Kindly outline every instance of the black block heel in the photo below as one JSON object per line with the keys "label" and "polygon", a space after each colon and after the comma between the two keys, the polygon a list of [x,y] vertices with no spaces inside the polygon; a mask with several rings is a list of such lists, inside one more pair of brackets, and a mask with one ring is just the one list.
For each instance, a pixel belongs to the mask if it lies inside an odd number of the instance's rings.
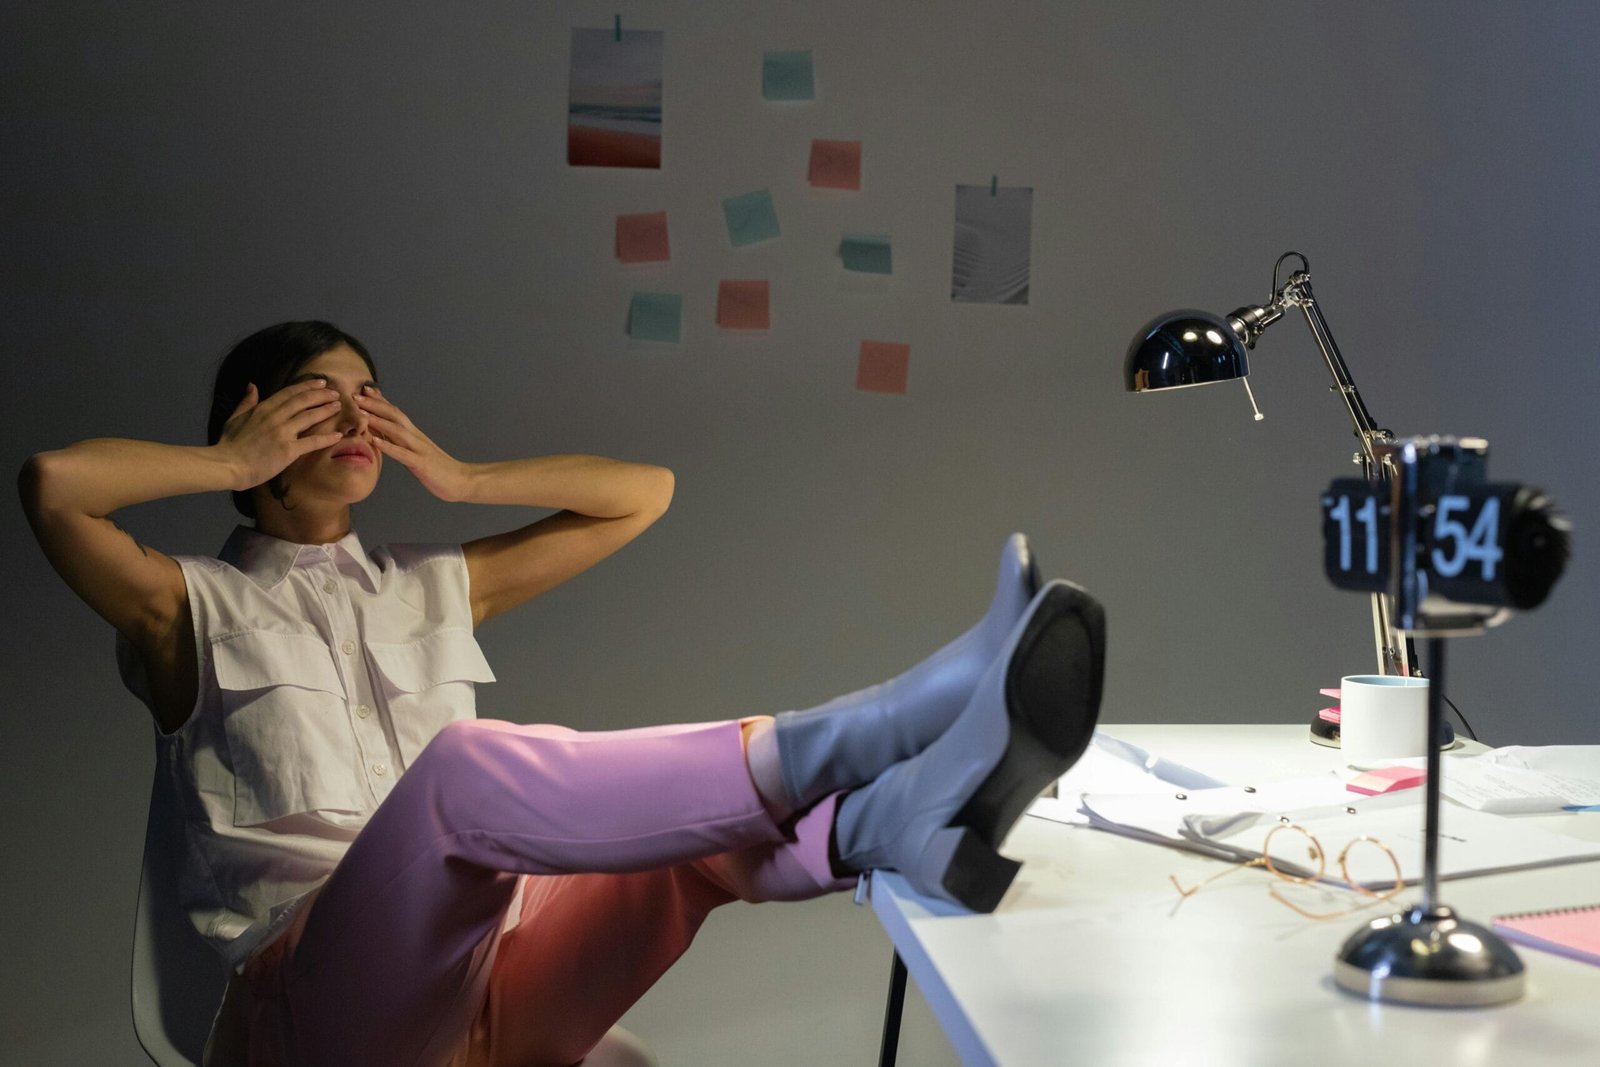
{"label": "black block heel", "polygon": [[956,901],[974,912],[989,913],[996,908],[1021,867],[1021,863],[1005,857],[970,829],[962,827],[947,827],[934,835],[923,858],[938,871],[933,880]]}

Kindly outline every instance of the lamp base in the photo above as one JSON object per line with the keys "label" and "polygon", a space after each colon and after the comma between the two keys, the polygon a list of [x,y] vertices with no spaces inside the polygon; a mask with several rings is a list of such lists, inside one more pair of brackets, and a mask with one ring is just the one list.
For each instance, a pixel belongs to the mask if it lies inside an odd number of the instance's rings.
{"label": "lamp base", "polygon": [[[1327,747],[1341,748],[1340,725],[1321,718],[1320,714],[1312,717],[1309,727],[1309,740],[1313,743]],[[1448,751],[1458,746],[1458,739],[1452,726],[1448,723],[1442,723],[1440,731],[1441,736],[1440,751]]]}
{"label": "lamp base", "polygon": [[1340,724],[1323,719],[1319,714],[1313,716],[1310,722],[1309,732],[1309,738],[1313,743],[1329,747],[1337,748],[1341,747],[1340,732]]}
{"label": "lamp base", "polygon": [[1504,1004],[1521,998],[1525,989],[1525,967],[1520,959],[1506,942],[1486,927],[1458,918],[1450,907],[1439,906],[1427,911],[1420,904],[1411,910],[1375,920],[1350,937],[1335,958],[1334,982],[1345,991],[1371,1000],[1436,1007],[1476,1007]]}

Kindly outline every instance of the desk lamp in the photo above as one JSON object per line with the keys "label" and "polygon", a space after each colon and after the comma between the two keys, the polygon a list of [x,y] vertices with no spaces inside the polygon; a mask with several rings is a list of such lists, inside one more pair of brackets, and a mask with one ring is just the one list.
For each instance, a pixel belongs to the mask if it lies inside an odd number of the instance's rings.
{"label": "desk lamp", "polygon": [[[1393,475],[1381,454],[1382,446],[1393,441],[1391,432],[1378,426],[1364,404],[1311,289],[1308,259],[1297,252],[1287,252],[1275,263],[1271,296],[1265,305],[1244,305],[1225,317],[1190,309],[1168,312],[1150,321],[1131,342],[1125,361],[1125,385],[1132,392],[1164,390],[1237,380],[1244,384],[1257,420],[1263,419],[1248,385],[1248,353],[1266,329],[1293,309],[1300,310],[1326,362],[1336,391],[1345,403],[1360,449],[1353,457],[1368,481],[1378,486]],[[1371,594],[1372,625],[1379,674],[1406,676],[1416,674],[1414,645],[1394,628],[1391,597],[1377,590]],[[1317,715],[1310,722],[1311,741],[1337,747],[1338,728]],[[1279,275],[1285,261],[1298,258],[1300,266],[1280,287]]]}
{"label": "desk lamp", "polygon": [[[1337,479],[1323,497],[1325,569],[1337,587],[1371,593],[1380,669],[1387,673],[1411,673],[1410,635],[1429,637],[1431,679],[1428,696],[1423,898],[1409,910],[1376,920],[1349,937],[1336,957],[1334,977],[1339,988],[1371,999],[1434,1006],[1482,1006],[1518,1000],[1524,991],[1524,967],[1514,951],[1490,929],[1460,917],[1437,899],[1438,854],[1445,638],[1475,634],[1519,611],[1540,605],[1564,569],[1569,552],[1569,526],[1542,491],[1515,484],[1493,485],[1483,481],[1488,443],[1476,438],[1396,438],[1376,426],[1360,398],[1310,291],[1308,262],[1296,252],[1279,259],[1300,258],[1301,268],[1279,289],[1275,267],[1273,296],[1267,305],[1241,308],[1224,319],[1201,311],[1174,311],[1151,321],[1131,343],[1126,360],[1127,387],[1138,392],[1245,378],[1248,350],[1263,330],[1295,306],[1302,310],[1355,424],[1364,479]],[[1365,523],[1365,553],[1351,551],[1356,521]]]}

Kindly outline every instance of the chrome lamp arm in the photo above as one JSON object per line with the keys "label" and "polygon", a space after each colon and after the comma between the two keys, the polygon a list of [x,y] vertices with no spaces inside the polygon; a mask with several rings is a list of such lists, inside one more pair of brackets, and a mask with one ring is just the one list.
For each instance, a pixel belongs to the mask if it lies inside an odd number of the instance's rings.
{"label": "chrome lamp arm", "polygon": [[[1247,349],[1251,349],[1264,331],[1294,307],[1300,310],[1324,358],[1334,382],[1333,388],[1343,399],[1362,447],[1361,461],[1369,478],[1383,465],[1372,445],[1376,441],[1393,442],[1392,432],[1379,427],[1363,401],[1312,291],[1308,262],[1303,255],[1291,251],[1280,258],[1275,268],[1273,297],[1266,306],[1248,306],[1238,309],[1228,316],[1228,323]],[[1280,288],[1276,284],[1277,271],[1284,261],[1291,257],[1300,259],[1302,266]]]}
{"label": "chrome lamp arm", "polygon": [[[1339,394],[1348,412],[1362,450],[1354,456],[1369,481],[1385,484],[1392,480],[1394,469],[1375,446],[1380,443],[1392,444],[1396,440],[1390,430],[1379,427],[1365,404],[1312,291],[1308,260],[1298,252],[1287,252],[1275,263],[1273,298],[1265,305],[1247,305],[1226,316],[1228,324],[1247,350],[1252,348],[1264,331],[1294,308],[1299,308],[1333,378],[1333,390]],[[1374,642],[1380,673],[1405,676],[1417,673],[1414,644],[1394,627],[1389,597],[1381,592],[1371,594]],[[1299,258],[1301,266],[1281,287],[1277,284],[1278,274],[1285,260]]]}

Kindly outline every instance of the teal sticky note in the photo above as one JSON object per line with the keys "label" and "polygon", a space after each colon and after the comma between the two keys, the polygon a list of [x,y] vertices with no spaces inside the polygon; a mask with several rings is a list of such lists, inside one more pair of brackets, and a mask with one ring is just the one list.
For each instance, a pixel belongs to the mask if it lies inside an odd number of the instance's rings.
{"label": "teal sticky note", "polygon": [[846,269],[859,272],[882,274],[892,274],[892,259],[890,238],[886,236],[846,235],[841,242],[840,253]]}
{"label": "teal sticky note", "polygon": [[722,203],[731,243],[736,247],[776,238],[780,234],[777,216],[769,190],[763,189],[758,191],[725,199]]}
{"label": "teal sticky note", "polygon": [[778,101],[809,101],[815,98],[812,51],[770,51],[764,54],[762,86],[764,99]]}
{"label": "teal sticky note", "polygon": [[628,334],[634,339],[676,343],[681,339],[682,299],[680,295],[637,292],[633,294],[628,323]]}

